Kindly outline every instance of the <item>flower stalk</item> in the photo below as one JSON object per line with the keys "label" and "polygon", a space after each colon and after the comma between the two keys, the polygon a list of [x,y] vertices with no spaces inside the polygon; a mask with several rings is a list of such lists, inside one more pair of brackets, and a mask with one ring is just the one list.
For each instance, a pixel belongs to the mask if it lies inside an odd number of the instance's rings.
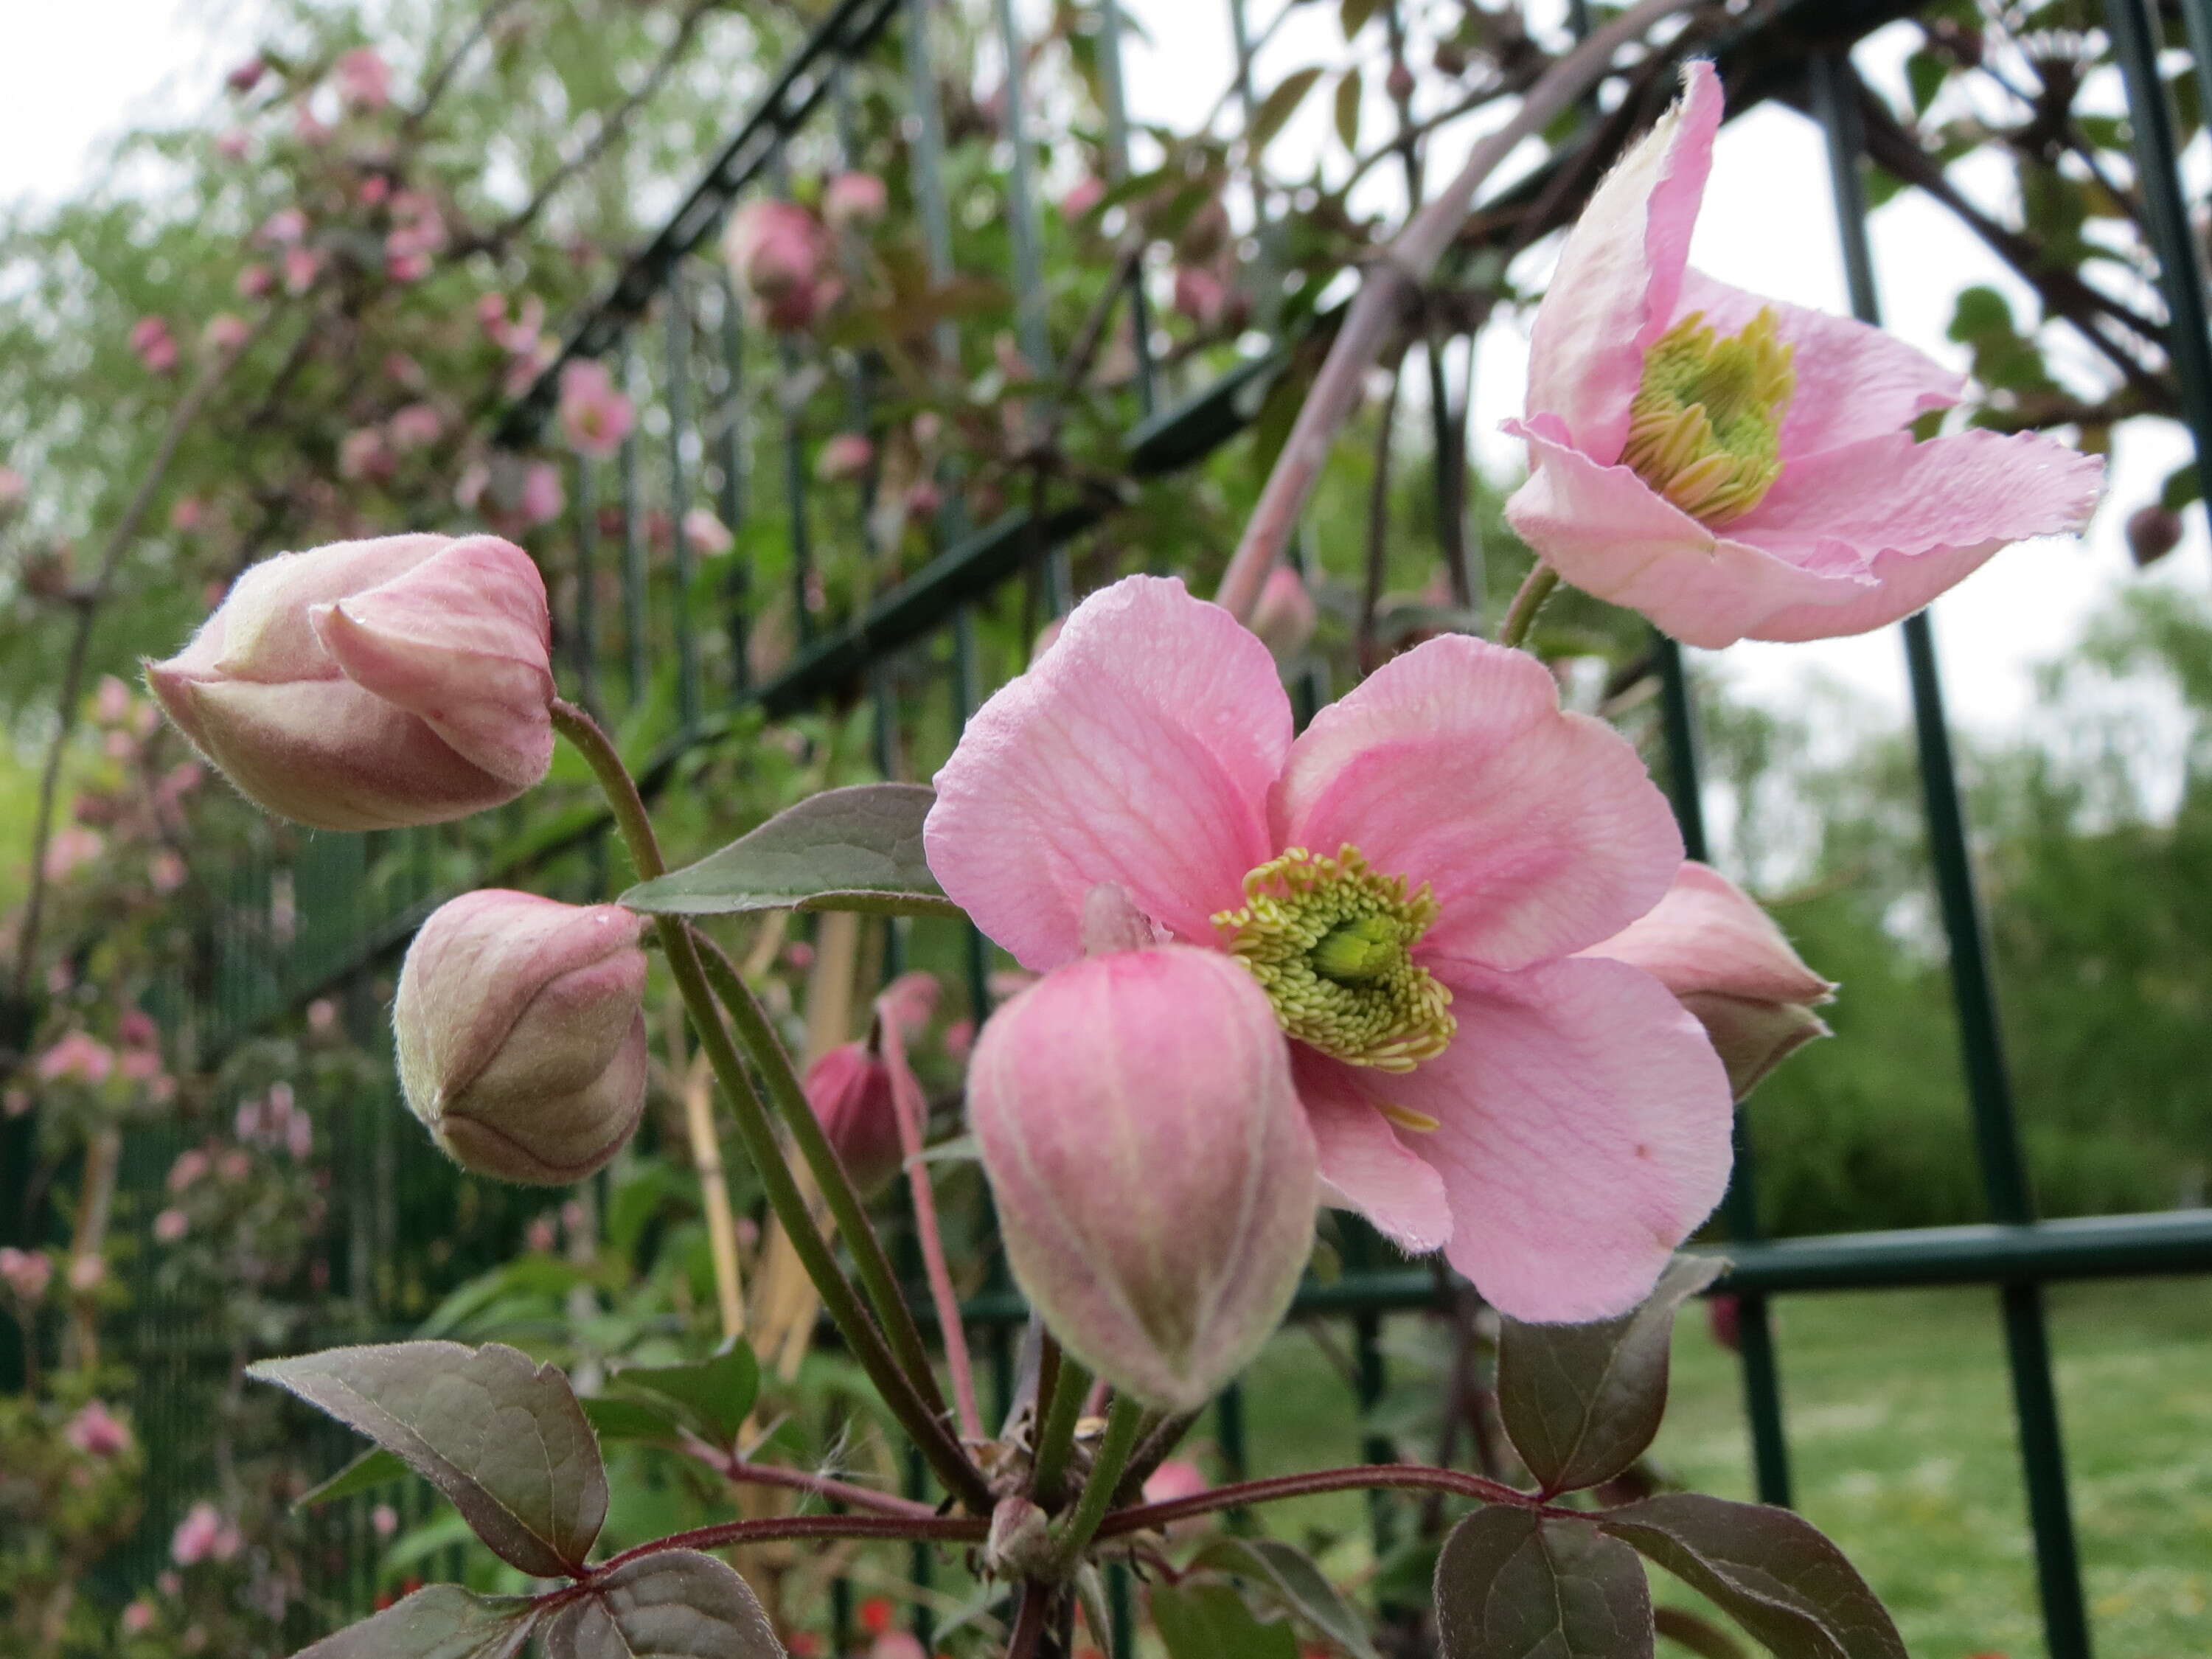
{"label": "flower stalk", "polygon": [[1060,1560],[1064,1570],[1072,1570],[1106,1518],[1124,1469],[1146,1425],[1146,1411],[1135,1398],[1125,1393],[1117,1393],[1110,1407],[1105,1432],[1081,1493],[1057,1539]]}
{"label": "flower stalk", "polygon": [[[947,1489],[973,1510],[987,1510],[992,1499],[987,1484],[919,1391],[924,1377],[933,1394],[934,1379],[901,1366],[831,1253],[779,1147],[773,1126],[721,1016],[693,932],[680,917],[663,916],[655,920],[671,969],[718,1079],[731,1103],[739,1135],[763,1181],[765,1194],[849,1348]],[[558,699],[552,710],[556,728],[581,752],[603,789],[639,874],[650,880],[666,869],[645,805],[611,742],[587,712]],[[764,1046],[747,1042],[771,1079],[778,1061],[787,1076],[790,1067],[761,1018]]]}

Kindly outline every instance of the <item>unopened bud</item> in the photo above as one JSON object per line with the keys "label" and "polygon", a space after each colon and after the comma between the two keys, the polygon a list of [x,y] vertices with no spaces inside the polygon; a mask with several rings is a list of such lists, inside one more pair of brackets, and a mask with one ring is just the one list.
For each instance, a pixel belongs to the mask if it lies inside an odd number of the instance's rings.
{"label": "unopened bud", "polygon": [[1285,661],[1302,653],[1313,637],[1317,622],[1316,605],[1298,572],[1290,565],[1279,563],[1271,570],[1255,605],[1249,626],[1279,661]]}
{"label": "unopened bud", "polygon": [[2126,520],[2125,534],[2131,556],[2137,568],[2146,568],[2164,558],[2174,550],[2182,538],[2184,528],[2180,515],[2161,504],[2154,503],[2137,509]]}
{"label": "unopened bud", "polygon": [[434,823],[508,802],[542,779],[551,760],[550,617],[543,581],[526,553],[496,537],[415,534],[347,543],[270,558],[248,569],[179,656],[146,666],[147,682],[173,723],[252,800],[270,812],[318,829],[355,830]]}
{"label": "unopened bud", "polygon": [[855,1188],[866,1198],[881,1191],[898,1172],[902,1157],[890,1073],[882,1059],[856,1040],[835,1047],[820,1056],[807,1070],[803,1086],[811,1108]]}
{"label": "unopened bud", "polygon": [[883,217],[888,205],[888,192],[882,179],[869,173],[850,172],[836,175],[824,188],[822,202],[823,218],[833,230],[844,230],[873,223]]}
{"label": "unopened bud", "polygon": [[606,1164],[633,1132],[643,1107],[647,1079],[647,1031],[641,1006],[647,965],[638,943],[643,919],[616,904],[574,907],[521,892],[484,889],[453,900],[435,911],[419,932],[403,964],[394,1008],[398,1067],[407,1102],[443,1149],[471,1171],[512,1182],[550,1185],[575,1182]]}
{"label": "unopened bud", "polygon": [[998,1011],[978,1039],[969,1076],[968,1111],[996,1201],[1003,1240],[1016,1279],[1061,1343],[1098,1375],[1144,1402],[1179,1411],[1198,1408],[1250,1359],[1281,1322],[1309,1254],[1319,1186],[1314,1137],[1291,1085],[1288,1048],[1264,993],[1231,958],[1215,951],[1173,945],[1093,957],[1054,971]]}
{"label": "unopened bud", "polygon": [[1685,861],[1668,892],[1651,911],[1607,941],[1582,954],[1624,961],[1656,976],[1703,1025],[1727,1070],[1735,1097],[1741,1099],[1796,1048],[1830,1032],[1813,1008],[1831,1000],[1837,988],[1808,968],[1765,912],[1735,884],[1702,864]]}

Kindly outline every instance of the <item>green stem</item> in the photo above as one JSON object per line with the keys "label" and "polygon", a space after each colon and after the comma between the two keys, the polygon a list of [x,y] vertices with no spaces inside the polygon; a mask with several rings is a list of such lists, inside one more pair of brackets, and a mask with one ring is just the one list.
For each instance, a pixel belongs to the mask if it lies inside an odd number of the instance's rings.
{"label": "green stem", "polygon": [[1039,1371],[1040,1399],[1046,1406],[1034,1439],[1031,1488],[1036,1501],[1049,1510],[1060,1501],[1073,1437],[1091,1378],[1083,1366],[1061,1350],[1048,1333]]}
{"label": "green stem", "polygon": [[1079,1500],[1060,1533],[1059,1542],[1061,1560],[1071,1567],[1081,1556],[1109,1510],[1121,1474],[1145,1425],[1148,1413],[1133,1396],[1117,1391],[1111,1406],[1105,1433]]}
{"label": "green stem", "polygon": [[884,1246],[868,1218],[864,1204],[813,1112],[797,1073],[760,1004],[737,969],[713,941],[701,938],[706,975],[729,1014],[738,1038],[766,1082],[769,1098],[811,1173],[852,1254],[864,1288],[898,1358],[934,1414],[941,1418],[947,1409],[925,1345]]}
{"label": "green stem", "polygon": [[1540,561],[1534,566],[1513,597],[1498,635],[1498,643],[1512,647],[1522,646],[1537,614],[1561,580],[1557,571]]}
{"label": "green stem", "polygon": [[[835,1259],[776,1141],[775,1132],[717,1007],[692,932],[682,917],[662,916],[654,919],[672,970],[702,1044],[731,1107],[738,1133],[761,1178],[766,1196],[852,1352],[871,1377],[888,1408],[904,1426],[946,1487],[977,1514],[988,1511],[993,1500],[988,1485],[902,1369]],[[666,868],[642,801],[611,742],[586,712],[558,700],[552,708],[555,726],[583,754],[603,788],[639,874],[650,880]]]}

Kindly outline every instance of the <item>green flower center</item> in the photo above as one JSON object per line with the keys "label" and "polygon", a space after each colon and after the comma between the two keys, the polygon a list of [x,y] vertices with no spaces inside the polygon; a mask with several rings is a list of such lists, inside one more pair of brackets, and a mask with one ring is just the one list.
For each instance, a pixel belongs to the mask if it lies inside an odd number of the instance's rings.
{"label": "green flower center", "polygon": [[1686,513],[1714,527],[1740,518],[1758,504],[1779,475],[1778,432],[1795,388],[1794,348],[1778,340],[1773,309],[1765,307],[1740,333],[1723,338],[1703,323],[1703,313],[1690,313],[1661,337],[1647,352],[1622,459],[1645,482]]}
{"label": "green flower center", "polygon": [[1295,848],[1249,872],[1243,881],[1246,905],[1211,918],[1226,937],[1226,947],[1259,981],[1287,1035],[1350,1064],[1404,1073],[1445,1051],[1455,1030],[1449,991],[1413,960],[1409,951],[1437,918],[1437,905],[1427,884],[1409,896],[1404,878],[1376,873],[1348,843],[1332,859]]}

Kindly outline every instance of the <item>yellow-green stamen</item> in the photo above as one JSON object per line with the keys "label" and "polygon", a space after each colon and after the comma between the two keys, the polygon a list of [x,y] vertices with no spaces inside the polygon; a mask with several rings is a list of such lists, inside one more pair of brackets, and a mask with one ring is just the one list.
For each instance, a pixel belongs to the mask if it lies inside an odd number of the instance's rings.
{"label": "yellow-green stamen", "polygon": [[1355,848],[1346,844],[1333,859],[1294,848],[1248,873],[1243,883],[1246,905],[1211,918],[1226,936],[1226,945],[1261,985],[1287,1035],[1348,1063],[1402,1073],[1443,1052],[1455,1030],[1449,991],[1412,960],[1410,948],[1435,921],[1438,907],[1427,884],[1409,896],[1404,878],[1375,873]]}
{"label": "yellow-green stamen", "polygon": [[1648,350],[1621,460],[1674,505],[1711,526],[1723,525],[1748,513],[1762,499],[1781,471],[1778,434],[1795,386],[1794,348],[1778,339],[1774,311],[1765,307],[1740,333],[1723,338],[1704,323],[1702,313],[1692,313],[1670,328]]}

